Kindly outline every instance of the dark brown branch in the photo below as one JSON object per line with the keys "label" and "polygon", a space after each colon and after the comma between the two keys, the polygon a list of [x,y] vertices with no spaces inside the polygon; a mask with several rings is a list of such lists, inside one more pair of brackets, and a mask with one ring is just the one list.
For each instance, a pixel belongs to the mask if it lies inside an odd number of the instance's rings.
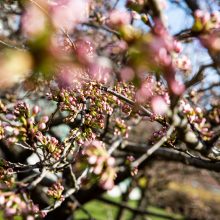
{"label": "dark brown branch", "polygon": [[[208,160],[191,157],[182,152],[177,151],[177,150],[162,148],[161,148],[156,151],[155,152],[153,157],[159,157],[163,160],[164,159],[166,160],[179,162],[187,165],[202,169],[218,172],[220,171],[220,162],[216,162]],[[146,152],[146,148],[136,145],[138,146],[132,145],[128,145],[122,150],[127,151],[134,153],[136,155],[141,155]]]}
{"label": "dark brown branch", "polygon": [[143,215],[149,215],[162,218],[167,219],[173,220],[177,220],[179,218],[174,218],[170,216],[156,213],[149,211],[137,208],[134,208],[127,205],[122,202],[119,203],[102,197],[97,199],[99,200],[106,203],[114,206],[121,207],[133,213],[137,213]]}
{"label": "dark brown branch", "polygon": [[186,88],[188,88],[198,83],[200,83],[203,78],[204,78],[203,73],[206,68],[213,67],[214,65],[213,63],[209,63],[211,64],[202,65],[199,70],[193,77],[191,80],[186,82],[185,84]]}

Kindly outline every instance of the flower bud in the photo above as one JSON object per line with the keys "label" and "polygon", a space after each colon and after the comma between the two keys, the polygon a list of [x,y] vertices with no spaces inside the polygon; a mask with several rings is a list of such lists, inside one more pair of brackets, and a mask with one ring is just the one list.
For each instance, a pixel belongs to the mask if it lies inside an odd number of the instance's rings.
{"label": "flower bud", "polygon": [[40,111],[40,107],[36,105],[35,105],[33,109],[33,114],[35,115],[39,113]]}
{"label": "flower bud", "polygon": [[42,123],[39,124],[38,127],[40,130],[44,130],[46,128],[46,124],[42,122]]}

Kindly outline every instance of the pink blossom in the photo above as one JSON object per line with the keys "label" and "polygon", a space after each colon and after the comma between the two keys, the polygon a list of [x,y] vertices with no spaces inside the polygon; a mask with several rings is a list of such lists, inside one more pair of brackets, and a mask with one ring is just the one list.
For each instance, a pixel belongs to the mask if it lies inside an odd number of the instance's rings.
{"label": "pink blossom", "polygon": [[88,158],[88,162],[92,165],[96,163],[97,161],[97,156],[93,155],[92,155]]}
{"label": "pink blossom", "polygon": [[131,20],[131,16],[128,12],[117,10],[116,9],[112,11],[109,16],[109,25],[115,27],[120,27],[120,26],[129,24]]}
{"label": "pink blossom", "polygon": [[40,107],[36,105],[33,107],[33,114],[35,115],[39,113],[40,111]]}
{"label": "pink blossom", "polygon": [[26,220],[33,220],[36,219],[32,216],[27,216]]}
{"label": "pink blossom", "polygon": [[162,48],[159,49],[159,55],[158,53],[159,60],[163,66],[164,65],[167,66],[171,64],[171,59],[170,55],[169,55],[167,50],[166,49],[162,47]]}
{"label": "pink blossom", "polygon": [[164,99],[160,96],[156,96],[152,98],[151,103],[152,108],[154,113],[156,114],[163,115],[167,112],[168,108],[168,106]]}
{"label": "pink blossom", "polygon": [[115,163],[115,159],[113,157],[109,157],[107,160],[107,164],[110,166],[113,166]]}
{"label": "pink blossom", "polygon": [[184,55],[184,56],[176,58],[176,60],[174,60],[174,65],[181,70],[186,71],[192,70],[191,69],[191,62],[188,57]]}
{"label": "pink blossom", "polygon": [[122,80],[126,82],[129,81],[130,81],[134,78],[135,74],[132,68],[128,67],[125,67],[121,69],[121,76]]}
{"label": "pink blossom", "polygon": [[58,0],[50,4],[50,9],[53,23],[55,27],[59,28],[63,28],[68,31],[71,31],[78,23],[85,22],[88,18],[88,1],[84,0]]}
{"label": "pink blossom", "polygon": [[5,197],[2,195],[0,195],[0,205],[3,205],[5,202]]}
{"label": "pink blossom", "polygon": [[175,48],[173,48],[176,53],[180,53],[182,51],[182,47],[181,43],[175,40],[174,39],[173,47]]}
{"label": "pink blossom", "polygon": [[36,37],[40,35],[46,30],[46,26],[47,20],[43,11],[39,8],[33,4],[28,4],[26,8],[26,12],[25,13],[22,17],[21,21],[23,33],[26,34],[27,37],[31,38]]}
{"label": "pink blossom", "polygon": [[16,214],[16,208],[6,208],[5,213],[7,217],[8,217],[12,216]]}
{"label": "pink blossom", "polygon": [[155,20],[154,32],[158,35],[164,37],[169,34],[167,32],[167,31],[162,22],[160,21],[162,20],[156,19]]}
{"label": "pink blossom", "polygon": [[80,39],[73,43],[75,43],[75,52],[77,56],[77,57],[80,62],[85,64],[90,63],[94,60],[95,54],[94,46],[93,45],[91,41],[87,39]]}
{"label": "pink blossom", "polygon": [[40,130],[44,130],[46,128],[46,124],[42,122],[42,123],[39,124],[38,127]]}
{"label": "pink blossom", "polygon": [[175,80],[171,80],[170,85],[170,87],[173,93],[177,95],[181,95],[185,90],[185,88],[184,84],[181,83]]}
{"label": "pink blossom", "polygon": [[105,181],[101,182],[101,186],[105,189],[107,190],[111,190],[114,186],[114,181],[110,178],[109,178]]}
{"label": "pink blossom", "polygon": [[83,76],[87,71],[85,68],[80,65],[74,63],[70,64],[71,63],[61,66],[57,72],[57,77],[58,83],[60,87],[66,87],[73,86],[73,82],[79,81],[79,78]]}
{"label": "pink blossom", "polygon": [[47,123],[49,119],[49,117],[47,116],[43,116],[41,119],[41,120],[43,123]]}
{"label": "pink blossom", "polygon": [[202,18],[203,14],[204,14],[202,10],[198,9],[199,10],[196,10],[194,14],[195,18],[200,19],[198,18]]}
{"label": "pink blossom", "polygon": [[107,84],[106,83],[110,82],[111,78],[112,65],[110,60],[108,58],[104,57],[97,57],[95,61],[90,65],[89,70],[89,74],[91,78],[99,82],[103,83]]}

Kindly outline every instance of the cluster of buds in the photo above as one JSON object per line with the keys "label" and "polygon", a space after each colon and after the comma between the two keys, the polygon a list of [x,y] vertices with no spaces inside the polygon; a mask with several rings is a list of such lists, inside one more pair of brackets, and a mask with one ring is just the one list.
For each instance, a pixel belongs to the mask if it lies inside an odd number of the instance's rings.
{"label": "cluster of buds", "polygon": [[[96,82],[84,82],[86,83],[67,89],[62,88],[60,91],[53,92],[49,95],[50,99],[51,99],[59,103],[60,109],[68,113],[64,120],[66,123],[70,123],[74,128],[72,131],[72,136],[75,136],[79,129],[82,131],[77,135],[76,139],[77,143],[81,145],[85,142],[93,140],[96,136],[93,131],[98,129],[101,130],[105,127],[105,119],[106,115],[113,115],[113,109],[120,108],[124,105],[124,112],[131,113],[131,107],[118,100],[114,95],[107,93],[99,88]],[[127,93],[127,95],[132,92],[127,88],[123,87],[126,88],[119,91],[123,94]],[[116,89],[122,88],[119,85]]]}
{"label": "cluster of buds", "polygon": [[155,57],[152,57],[156,64],[157,65],[159,64],[160,66],[165,67],[170,66],[172,63],[172,56],[170,55],[177,53],[178,55],[181,51],[182,53],[182,46],[180,42],[175,39],[169,34],[165,28],[160,22],[161,21],[157,21],[156,20],[153,34],[155,35],[149,43],[150,43],[149,47],[151,50],[151,51]]}
{"label": "cluster of buds", "polygon": [[169,96],[167,90],[161,82],[156,82],[152,76],[147,76],[143,81],[140,88],[137,90],[136,95],[136,100],[138,103],[143,104],[147,106],[151,106],[154,113],[158,115],[162,115],[166,113],[168,109],[168,104],[169,106],[170,102]]}
{"label": "cluster of buds", "polygon": [[209,12],[205,12],[200,10],[196,10],[194,14],[195,20],[194,24],[192,29],[195,31],[200,32],[208,32],[210,30],[214,29],[218,29],[220,26],[220,15],[218,11],[213,12],[210,14]]}
{"label": "cluster of buds", "polygon": [[0,192],[0,207],[3,212],[5,219],[14,219],[13,217],[17,216],[21,216],[24,218],[22,219],[30,220],[34,220],[36,216],[40,216],[43,217],[40,210],[39,211],[39,207],[36,205],[30,200],[28,202],[23,200],[18,194],[4,192]]}
{"label": "cluster of buds", "polygon": [[173,60],[173,65],[174,63],[175,67],[187,73],[188,72],[190,71],[192,67],[191,68],[191,63],[188,57],[184,55],[183,56],[177,57],[176,56]]}
{"label": "cluster of buds", "polygon": [[122,135],[126,137],[128,137],[128,132],[129,128],[125,122],[125,121],[120,118],[116,118],[115,121],[114,130],[114,134],[117,135]]}
{"label": "cluster of buds", "polygon": [[175,68],[174,62],[173,60],[175,56],[182,51],[181,44],[170,35],[167,30],[164,26],[159,20],[155,20],[155,24],[153,29],[151,32],[141,35],[133,44],[128,51],[130,58],[129,62],[130,66],[135,72],[134,82],[137,84],[138,79],[140,85],[143,78],[144,73],[154,71],[152,72],[163,73],[168,85],[170,92],[176,95],[181,95],[184,91],[184,85],[176,79],[175,74],[176,73]]}
{"label": "cluster of buds", "polygon": [[[197,10],[194,15],[195,19],[194,24],[192,28],[193,31],[201,33],[200,34],[200,39],[201,43],[211,51],[212,51],[214,57],[214,53],[220,51],[219,31],[220,25],[220,13],[216,11],[209,14],[208,12],[204,12],[200,10]],[[218,56],[217,53],[216,56]]]}
{"label": "cluster of buds", "polygon": [[86,157],[92,169],[92,171],[96,176],[100,176],[100,178],[99,182],[102,187],[107,190],[112,189],[114,185],[114,181],[116,174],[115,167],[114,169],[115,160],[113,157],[109,156],[108,152],[106,150],[103,143],[99,141],[92,141],[86,145],[84,151],[83,149],[83,153]]}
{"label": "cluster of buds", "polygon": [[134,167],[132,164],[135,160],[135,159],[132,155],[128,155],[130,156],[127,156],[125,163],[130,167],[130,171],[132,176],[134,176],[138,174],[138,167]]}
{"label": "cluster of buds", "polygon": [[9,187],[13,185],[14,181],[13,170],[12,168],[5,169],[2,167],[0,167],[0,182],[5,184]]}
{"label": "cluster of buds", "polygon": [[164,126],[159,129],[153,132],[153,134],[149,141],[149,143],[153,145],[154,144],[159,141],[162,137],[166,135],[168,128],[169,127]]}
{"label": "cluster of buds", "polygon": [[[23,102],[19,102],[14,108],[12,111],[5,115],[6,119],[11,122],[10,123],[6,121],[2,127],[3,130],[1,132],[3,138],[4,133],[6,138],[9,144],[10,143],[15,143],[19,141],[26,141],[29,139],[33,138],[36,133],[40,130],[44,130],[49,119],[48,116],[44,116],[40,117],[39,115],[40,109],[38,106],[34,106],[32,110],[31,109],[29,105]],[[39,120],[36,119],[39,118]]]}
{"label": "cluster of buds", "polygon": [[38,145],[40,145],[42,148],[42,150],[46,150],[47,152],[51,154],[54,159],[59,159],[61,155],[63,149],[61,145],[60,145],[58,140],[54,137],[49,136],[45,136],[39,131],[38,131],[35,137],[36,137],[38,142],[39,142]]}
{"label": "cluster of buds", "polygon": [[58,182],[54,184],[48,189],[47,193],[48,195],[49,196],[55,199],[55,200],[59,200],[63,201],[64,200],[64,196],[62,194],[64,190],[64,188],[60,182]]}
{"label": "cluster of buds", "polygon": [[202,109],[199,107],[193,108],[189,103],[185,103],[183,100],[181,103],[181,106],[183,110],[183,112],[187,117],[190,123],[194,125],[195,128],[199,131],[202,136],[204,140],[209,140],[213,135],[213,134],[209,129],[209,125],[204,117],[204,115]]}

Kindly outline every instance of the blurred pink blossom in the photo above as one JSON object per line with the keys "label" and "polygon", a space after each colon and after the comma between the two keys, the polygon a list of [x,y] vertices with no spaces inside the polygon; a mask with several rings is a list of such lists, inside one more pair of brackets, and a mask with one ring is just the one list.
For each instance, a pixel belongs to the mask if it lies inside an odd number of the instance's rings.
{"label": "blurred pink blossom", "polygon": [[112,11],[109,16],[109,25],[113,27],[120,27],[120,26],[129,24],[131,20],[131,16],[130,13],[126,12],[127,11],[123,11],[117,10],[116,9]]}
{"label": "blurred pink blossom", "polygon": [[58,28],[63,28],[67,31],[71,31],[78,23],[85,22],[88,18],[88,11],[89,7],[88,2],[87,0],[58,0],[50,3],[50,10],[54,26]]}
{"label": "blurred pink blossom", "polygon": [[182,48],[183,50],[181,43],[176,40],[174,40],[173,44],[173,48],[176,53],[178,53],[182,52]]}
{"label": "blurred pink blossom", "polygon": [[125,67],[121,69],[121,74],[120,72],[121,78],[124,82],[130,81],[134,78],[135,74],[132,68],[128,67]]}
{"label": "blurred pink blossom", "polygon": [[164,99],[160,96],[156,96],[152,98],[151,103],[152,108],[154,113],[156,114],[163,115],[167,112],[168,108],[168,106]]}
{"label": "blurred pink blossom", "polygon": [[174,60],[174,65],[181,70],[186,71],[192,70],[191,69],[191,62],[187,56],[183,55],[184,56],[178,57],[175,59]]}
{"label": "blurred pink blossom", "polygon": [[185,87],[184,84],[183,84],[176,80],[171,80],[169,83],[171,89],[174,94],[179,95],[183,95],[181,94],[185,91]]}
{"label": "blurred pink blossom", "polygon": [[87,64],[91,63],[94,59],[95,55],[95,51],[94,46],[91,41],[92,40],[86,39],[80,39],[76,41],[75,42],[75,52],[78,59],[81,63]]}
{"label": "blurred pink blossom", "polygon": [[46,30],[46,26],[47,20],[45,13],[39,8],[35,5],[33,4],[29,4],[26,6],[26,10],[23,16],[22,17],[21,22],[22,26],[22,30],[25,35],[30,38],[36,37],[40,35]]}
{"label": "blurred pink blossom", "polygon": [[105,84],[110,82],[111,80],[111,76],[112,66],[111,62],[108,58],[104,57],[96,57],[96,58],[92,64],[90,65],[89,70],[89,74],[91,78],[97,81]]}

